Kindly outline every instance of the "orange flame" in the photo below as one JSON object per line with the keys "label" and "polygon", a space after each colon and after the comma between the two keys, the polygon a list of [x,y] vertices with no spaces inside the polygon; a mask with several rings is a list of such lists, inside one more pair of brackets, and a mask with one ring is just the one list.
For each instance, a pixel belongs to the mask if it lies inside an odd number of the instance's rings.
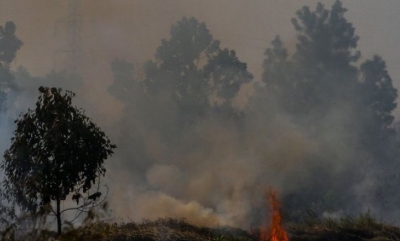
{"label": "orange flame", "polygon": [[281,208],[280,203],[277,197],[278,195],[277,191],[270,189],[268,193],[268,203],[269,203],[272,215],[271,220],[270,227],[268,228],[262,227],[260,230],[260,238],[259,236],[260,241],[289,241],[287,234],[285,230],[282,225],[282,223]]}

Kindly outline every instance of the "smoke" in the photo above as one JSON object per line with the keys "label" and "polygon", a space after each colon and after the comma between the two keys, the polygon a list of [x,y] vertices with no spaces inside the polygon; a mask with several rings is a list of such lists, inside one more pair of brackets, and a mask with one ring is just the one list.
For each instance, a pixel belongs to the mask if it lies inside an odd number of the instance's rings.
{"label": "smoke", "polygon": [[[263,209],[265,192],[270,186],[280,190],[282,196],[312,186],[318,189],[330,187],[330,177],[324,176],[325,172],[339,179],[352,163],[348,163],[349,155],[354,155],[354,148],[342,144],[342,140],[347,138],[344,133],[337,133],[337,129],[318,134],[327,140],[318,142],[285,115],[275,116],[267,126],[255,118],[249,118],[245,140],[236,129],[224,122],[203,121],[198,127],[202,144],[189,151],[176,150],[171,154],[165,144],[151,135],[142,135],[146,143],[142,147],[152,156],[146,159],[117,160],[118,164],[132,169],[122,174],[120,168],[112,168],[112,173],[108,173],[112,187],[111,202],[116,216],[127,216],[136,221],[146,218],[154,218],[161,216],[184,217],[197,224],[214,225],[230,225],[248,229],[257,217],[255,209]],[[347,114],[343,109],[330,113],[337,119],[328,119],[335,122]],[[322,151],[327,151],[327,145],[336,158],[325,159]],[[316,184],[315,173],[317,168],[321,176]],[[312,205],[315,197],[310,197],[305,205]],[[145,173],[142,175],[134,170],[136,165]],[[192,137],[183,137],[189,142]],[[136,147],[130,146],[133,153]],[[155,160],[150,163],[142,163],[150,160]],[[146,127],[135,127],[139,130]],[[352,202],[347,205],[351,206],[356,202]]]}
{"label": "smoke", "polygon": [[[292,203],[291,194],[301,206],[318,206],[322,201],[332,204],[335,208],[323,210],[323,216],[333,216],[368,210],[381,215],[389,215],[380,209],[370,194],[378,191],[377,175],[368,150],[360,149],[357,142],[361,129],[349,125],[355,117],[352,107],[339,101],[317,122],[304,124],[281,111],[278,103],[264,103],[259,109],[274,107],[277,111],[269,113],[245,111],[245,121],[238,127],[236,122],[228,118],[219,119],[205,118],[198,121],[195,128],[179,134],[174,123],[179,113],[167,93],[159,95],[157,101],[151,103],[138,89],[143,78],[142,62],[152,59],[161,39],[168,38],[169,27],[184,15],[197,17],[201,21],[205,21],[211,32],[223,45],[234,49],[241,60],[249,64],[249,69],[255,76],[255,81],[259,81],[264,50],[278,32],[292,50],[296,43],[290,19],[296,10],[305,4],[313,6],[316,1],[289,4],[267,2],[260,5],[238,1],[210,2],[196,3],[192,1],[157,2],[153,1],[85,1],[80,4],[80,13],[83,19],[81,34],[81,58],[80,77],[71,76],[61,71],[66,57],[62,50],[65,46],[65,24],[62,20],[67,8],[68,1],[55,1],[51,4],[43,0],[27,4],[26,1],[6,1],[0,20],[10,19],[16,22],[18,36],[26,43],[18,55],[15,67],[22,64],[28,69],[15,69],[16,81],[20,89],[9,94],[7,113],[0,116],[1,151],[6,149],[13,129],[12,120],[35,103],[39,85],[50,85],[72,90],[77,93],[74,104],[85,109],[87,114],[103,128],[117,146],[116,155],[107,162],[107,182],[110,188],[109,200],[113,216],[137,221],[162,217],[172,217],[185,218],[196,224],[209,226],[226,225],[248,228],[257,218],[257,210],[262,209],[265,191],[272,186]],[[115,81],[110,65],[115,58],[125,59],[135,64],[136,86],[128,92],[128,101],[119,99],[122,93],[111,95],[108,91]],[[255,84],[245,84],[233,101],[233,106],[240,110],[246,110],[249,101],[255,95]],[[322,197],[317,191],[329,189],[331,193]],[[348,204],[339,211],[335,202]],[[359,169],[356,175],[350,170]],[[325,1],[329,7],[333,1]],[[259,16],[264,16],[261,24]]]}
{"label": "smoke", "polygon": [[212,226],[223,225],[229,225],[229,219],[221,216],[216,213],[215,210],[203,206],[195,200],[187,201],[177,199],[161,191],[153,190],[142,190],[136,185],[128,185],[124,187],[116,186],[112,192],[115,193],[110,200],[111,204],[119,204],[117,205],[113,205],[112,212],[117,219],[139,221],[146,219],[154,220],[160,218],[169,217],[182,218],[190,220],[190,222],[200,225]]}

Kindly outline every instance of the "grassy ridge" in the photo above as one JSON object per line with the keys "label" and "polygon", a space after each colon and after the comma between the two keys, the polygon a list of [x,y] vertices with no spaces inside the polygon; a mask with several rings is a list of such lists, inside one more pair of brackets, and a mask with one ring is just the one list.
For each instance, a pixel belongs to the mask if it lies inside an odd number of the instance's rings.
{"label": "grassy ridge", "polygon": [[211,228],[195,226],[190,224],[184,220],[168,218],[166,219],[160,219],[156,221],[145,221],[139,224],[131,223],[125,224],[97,223],[66,232],[58,239],[61,241],[113,241],[168,241],[184,241],[188,240],[195,241],[252,241],[254,237],[245,231],[239,229],[226,227],[222,228]]}
{"label": "grassy ridge", "polygon": [[287,229],[290,234],[290,240],[293,241],[364,241],[372,240],[370,241],[389,241],[400,240],[400,228],[390,225],[377,222],[368,214],[365,214],[355,218],[346,217],[334,220],[332,219],[315,220],[308,223],[296,224],[288,224]]}
{"label": "grassy ridge", "polygon": [[[141,223],[130,223],[124,224],[97,222],[64,232],[58,241],[190,241],[258,241],[258,231],[254,230],[250,233],[241,229],[226,227],[212,228],[196,226],[189,223],[181,219],[166,218],[153,221],[144,221]],[[393,226],[377,222],[368,215],[362,215],[357,218],[326,219],[310,221],[305,223],[289,223],[285,225],[288,232],[290,241],[400,241],[400,228]],[[36,241],[49,240],[49,237],[55,233],[49,232],[38,236],[24,239],[26,241]]]}

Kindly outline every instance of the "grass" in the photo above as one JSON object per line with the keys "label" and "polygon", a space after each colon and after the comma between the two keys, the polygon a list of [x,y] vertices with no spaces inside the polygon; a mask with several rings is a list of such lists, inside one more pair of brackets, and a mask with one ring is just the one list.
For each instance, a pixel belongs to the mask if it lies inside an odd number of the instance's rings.
{"label": "grass", "polygon": [[[226,227],[211,228],[193,225],[183,219],[164,218],[153,221],[144,221],[140,223],[123,223],[101,222],[90,223],[78,228],[67,230],[56,240],[60,241],[190,241],[254,241],[258,240],[257,230],[252,233],[236,228]],[[345,217],[338,219],[326,219],[309,221],[304,223],[289,223],[284,226],[288,232],[290,241],[400,241],[400,228],[386,224],[378,222],[367,213],[356,218]],[[39,234],[34,232],[23,241],[38,241],[49,240],[55,233],[46,231]]]}
{"label": "grass", "polygon": [[321,241],[330,240],[334,241],[338,240],[345,241],[365,241],[369,240],[378,241],[400,240],[400,228],[386,224],[377,222],[371,215],[367,213],[354,218],[350,217],[344,217],[337,219],[328,219],[316,220],[300,224],[288,224],[287,229],[290,234],[291,241]]}
{"label": "grass", "polygon": [[155,221],[145,221],[139,224],[133,223],[122,224],[112,223],[98,223],[92,224],[73,230],[65,232],[59,239],[61,241],[93,241],[97,240],[112,241],[126,241],[130,240],[139,241],[184,241],[188,240],[195,241],[253,241],[252,236],[246,232],[235,228],[216,228],[216,229],[191,225],[183,219],[177,219],[168,218],[164,219],[159,219]]}

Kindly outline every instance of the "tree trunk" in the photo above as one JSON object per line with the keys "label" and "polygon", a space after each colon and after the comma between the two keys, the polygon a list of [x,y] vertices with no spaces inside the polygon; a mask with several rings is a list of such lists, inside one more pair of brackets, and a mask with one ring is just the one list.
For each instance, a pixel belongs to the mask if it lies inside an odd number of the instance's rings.
{"label": "tree trunk", "polygon": [[56,208],[57,227],[57,236],[60,236],[61,234],[62,229],[61,220],[61,216],[60,203],[60,199],[57,199],[56,202],[57,207]]}

